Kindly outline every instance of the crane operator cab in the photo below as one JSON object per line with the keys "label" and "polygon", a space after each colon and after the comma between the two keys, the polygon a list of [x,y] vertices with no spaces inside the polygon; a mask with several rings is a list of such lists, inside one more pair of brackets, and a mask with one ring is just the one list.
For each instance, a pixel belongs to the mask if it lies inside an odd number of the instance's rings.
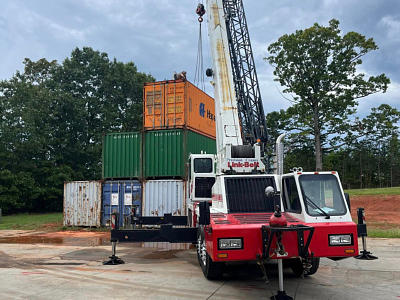
{"label": "crane operator cab", "polygon": [[212,200],[212,188],[216,180],[215,159],[215,154],[191,154],[189,158],[188,165],[188,173],[187,196],[187,204],[188,210],[189,224],[193,225],[192,219],[195,208],[197,202],[210,201]]}

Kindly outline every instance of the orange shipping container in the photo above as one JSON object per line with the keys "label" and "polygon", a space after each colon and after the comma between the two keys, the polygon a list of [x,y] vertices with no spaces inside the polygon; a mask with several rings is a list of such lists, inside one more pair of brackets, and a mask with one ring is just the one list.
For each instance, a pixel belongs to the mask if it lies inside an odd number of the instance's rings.
{"label": "orange shipping container", "polygon": [[144,130],[157,130],[164,129],[181,128],[185,127],[202,134],[210,137],[215,138],[216,134],[215,129],[215,108],[214,99],[188,81],[178,80],[165,81],[148,83],[144,84]]}

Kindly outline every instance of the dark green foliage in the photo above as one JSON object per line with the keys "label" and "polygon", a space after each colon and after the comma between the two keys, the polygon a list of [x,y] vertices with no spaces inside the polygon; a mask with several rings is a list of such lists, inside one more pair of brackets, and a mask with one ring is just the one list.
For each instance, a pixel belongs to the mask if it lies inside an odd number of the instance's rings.
{"label": "dark green foliage", "polygon": [[[333,146],[329,151],[325,151],[323,155],[324,165],[322,170],[332,170],[339,171],[344,189],[358,188],[391,187],[400,185],[400,132],[399,127],[400,111],[386,104],[383,104],[376,108],[372,108],[371,113],[363,119],[356,118],[353,126],[349,126],[348,130],[330,141]],[[294,167],[301,167],[306,171],[315,171],[315,152],[312,140],[306,135],[300,134],[288,135],[285,144],[285,173]],[[293,128],[293,122],[288,122],[290,114],[282,109],[280,112],[273,112],[267,115],[267,123],[274,139],[283,132],[290,132]],[[338,141],[345,141],[345,143],[338,143]]]}
{"label": "dark green foliage", "polygon": [[347,132],[350,126],[349,117],[354,114],[358,103],[357,99],[376,93],[386,91],[390,80],[383,74],[376,76],[366,77],[364,73],[357,72],[357,67],[362,64],[361,58],[371,51],[379,49],[372,38],[368,39],[359,33],[351,32],[342,35],[339,28],[339,22],[333,18],[327,27],[317,24],[304,30],[298,30],[294,33],[284,35],[268,47],[270,56],[266,58],[275,68],[274,72],[275,78],[284,88],[283,92],[291,95],[293,105],[286,112],[289,118],[292,130],[296,130],[302,135],[311,137],[314,142],[316,170],[323,169],[322,156],[324,151],[343,134]]}
{"label": "dark green foliage", "polygon": [[155,81],[152,76],[138,72],[133,62],[124,63],[109,59],[106,53],[101,53],[90,48],[76,49],[60,65],[55,61],[50,62],[43,58],[35,62],[26,58],[24,62],[25,68],[23,73],[17,72],[11,79],[0,82],[0,112],[2,117],[0,121],[0,206],[5,213],[20,211],[58,211],[62,209],[63,182],[69,180],[88,180],[101,178],[101,147],[103,134],[112,131],[132,131],[141,129],[142,117],[142,90],[144,82]]}

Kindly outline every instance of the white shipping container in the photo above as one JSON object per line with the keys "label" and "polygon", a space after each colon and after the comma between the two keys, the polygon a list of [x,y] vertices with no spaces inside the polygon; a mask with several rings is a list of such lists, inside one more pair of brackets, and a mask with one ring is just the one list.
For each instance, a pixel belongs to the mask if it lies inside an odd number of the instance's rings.
{"label": "white shipping container", "polygon": [[185,190],[185,182],[182,180],[151,180],[144,182],[143,194],[142,215],[145,216],[162,216],[167,213],[177,216],[183,216],[187,215],[186,211]]}
{"label": "white shipping container", "polygon": [[64,199],[63,203],[64,209],[64,218],[63,222],[64,226],[77,226],[100,227],[101,215],[102,184],[101,181],[76,181],[72,182],[64,182]]}

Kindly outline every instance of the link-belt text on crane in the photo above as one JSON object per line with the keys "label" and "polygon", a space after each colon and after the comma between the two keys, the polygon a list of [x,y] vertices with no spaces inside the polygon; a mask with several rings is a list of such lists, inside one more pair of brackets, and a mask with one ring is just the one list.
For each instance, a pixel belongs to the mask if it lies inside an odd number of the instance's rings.
{"label": "link-belt text on crane", "polygon": [[243,162],[232,162],[228,161],[228,164],[227,164],[229,168],[252,168],[259,167],[259,162],[247,162],[249,161]]}

